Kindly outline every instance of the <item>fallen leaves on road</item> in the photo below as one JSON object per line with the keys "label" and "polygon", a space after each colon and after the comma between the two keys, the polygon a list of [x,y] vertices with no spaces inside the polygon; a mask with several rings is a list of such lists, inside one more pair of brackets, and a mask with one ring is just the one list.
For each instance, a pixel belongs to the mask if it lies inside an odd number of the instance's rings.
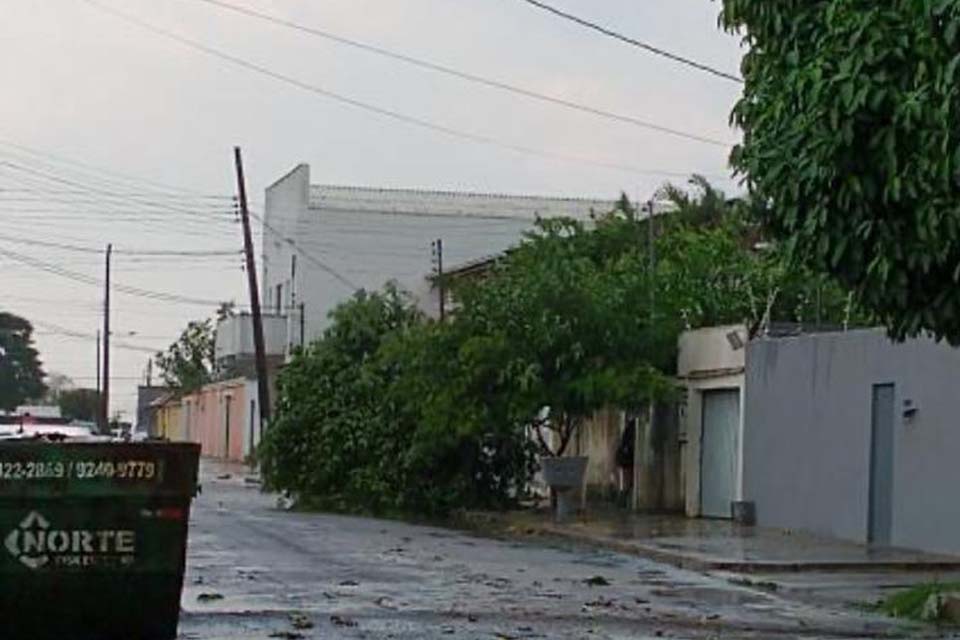
{"label": "fallen leaves on road", "polygon": [[341,627],[356,627],[358,626],[357,622],[351,619],[344,617],[335,614],[330,616],[330,621],[335,625]]}
{"label": "fallen leaves on road", "polygon": [[298,632],[294,631],[284,630],[272,632],[269,636],[271,638],[278,638],[286,640],[298,640],[307,637]]}
{"label": "fallen leaves on road", "polygon": [[585,607],[600,608],[607,608],[612,607],[616,602],[612,599],[608,599],[601,596],[595,600],[589,601],[585,603]]}
{"label": "fallen leaves on road", "polygon": [[307,615],[300,613],[294,613],[290,615],[291,625],[296,629],[300,629],[302,630],[314,628],[314,623]]}
{"label": "fallen leaves on road", "polygon": [[199,594],[196,599],[200,602],[209,602],[218,600],[222,600],[224,597],[222,594],[214,592],[205,592]]}
{"label": "fallen leaves on road", "polygon": [[611,584],[609,580],[602,576],[597,575],[583,580],[584,584],[585,584],[591,587],[602,586],[610,586]]}

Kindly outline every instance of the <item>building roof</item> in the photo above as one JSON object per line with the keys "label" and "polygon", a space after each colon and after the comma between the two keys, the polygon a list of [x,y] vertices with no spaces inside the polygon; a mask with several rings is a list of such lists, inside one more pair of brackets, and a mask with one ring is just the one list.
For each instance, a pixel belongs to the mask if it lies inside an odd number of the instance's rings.
{"label": "building roof", "polygon": [[544,218],[567,216],[579,219],[589,219],[590,215],[607,213],[615,207],[616,202],[612,200],[581,198],[552,197],[430,190],[361,187],[360,186],[310,185],[309,208],[319,210],[347,211],[354,213],[507,219],[533,220]]}
{"label": "building roof", "polygon": [[177,393],[172,391],[169,391],[159,396],[155,399],[148,403],[148,406],[157,408],[161,407],[165,405],[173,400],[179,400]]}

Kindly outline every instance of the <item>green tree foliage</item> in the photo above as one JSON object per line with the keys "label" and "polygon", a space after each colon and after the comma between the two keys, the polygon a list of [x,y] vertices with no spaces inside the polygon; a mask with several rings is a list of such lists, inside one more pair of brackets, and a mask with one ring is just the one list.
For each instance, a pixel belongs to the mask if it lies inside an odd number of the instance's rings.
{"label": "green tree foliage", "polygon": [[[360,293],[331,313],[332,324],[323,337],[296,355],[280,374],[277,410],[260,450],[269,484],[339,510],[385,512],[395,511],[444,512],[456,506],[491,506],[509,499],[511,454],[518,438],[483,432],[482,428],[438,430],[434,421],[447,418],[438,412],[426,418],[424,408],[434,390],[443,389],[443,381],[431,365],[440,362],[449,369],[457,364],[438,356],[448,347],[438,326],[428,325],[405,295],[390,285],[381,293]],[[523,447],[517,446],[517,455],[523,456]]]}
{"label": "green tree foliage", "polygon": [[100,408],[100,394],[94,389],[79,388],[62,390],[57,397],[57,402],[63,417],[74,420],[93,422],[97,420]]}
{"label": "green tree foliage", "polygon": [[45,393],[44,374],[37,350],[34,348],[32,339],[33,327],[26,319],[10,313],[0,312],[0,409],[11,410],[28,401],[39,398]]}
{"label": "green tree foliage", "polygon": [[236,304],[232,301],[220,303],[214,319],[190,322],[176,341],[168,347],[166,351],[158,352],[154,359],[165,385],[174,388],[183,393],[189,393],[214,380],[215,364],[216,323],[237,315]]}
{"label": "green tree foliage", "polygon": [[[458,402],[464,403],[471,396],[483,399],[485,405],[496,407],[496,418],[514,426],[532,425],[543,453],[562,454],[578,427],[599,409],[616,406],[627,409],[664,392],[670,387],[651,356],[664,351],[648,317],[636,304],[647,299],[649,278],[638,242],[636,221],[620,213],[600,220],[595,231],[575,220],[543,220],[523,244],[503,259],[490,278],[458,292],[461,305],[452,319],[453,330],[462,335],[458,358],[472,364],[464,369],[468,377]],[[551,444],[543,435],[544,428],[558,435]]]}
{"label": "green tree foliage", "polygon": [[794,262],[781,245],[768,241],[758,221],[758,206],[751,200],[729,199],[700,178],[694,178],[690,192],[667,187],[662,195],[673,208],[671,212],[657,216],[654,222],[656,279],[652,302],[659,329],[674,342],[681,331],[700,327],[746,323],[752,337],[761,333],[774,323],[787,323],[809,326],[842,326],[867,324],[870,319],[854,302],[851,294],[831,279]]}
{"label": "green tree foliage", "polygon": [[960,75],[960,4],[953,0],[791,0],[776,2],[724,0],[723,25],[743,35],[747,51],[743,63],[745,90],[731,117],[743,130],[743,142],[733,153],[732,160],[758,202],[769,203],[764,220],[790,252],[814,270],[830,273],[854,289],[864,306],[874,311],[897,338],[927,330],[960,344]]}
{"label": "green tree foliage", "polygon": [[214,365],[215,332],[212,321],[208,319],[201,321],[191,321],[181,334],[177,341],[170,345],[166,351],[158,352],[154,358],[162,379],[166,385],[187,393],[195,390],[212,380]]}

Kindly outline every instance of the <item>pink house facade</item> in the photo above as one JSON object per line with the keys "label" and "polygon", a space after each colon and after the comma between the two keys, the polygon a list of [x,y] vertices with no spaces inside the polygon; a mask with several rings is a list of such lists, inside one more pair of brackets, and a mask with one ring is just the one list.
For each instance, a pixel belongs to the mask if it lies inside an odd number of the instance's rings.
{"label": "pink house facade", "polygon": [[256,382],[242,378],[209,384],[197,391],[184,397],[182,405],[183,432],[185,439],[201,444],[201,456],[240,462],[249,458],[259,442],[261,433],[257,400]]}

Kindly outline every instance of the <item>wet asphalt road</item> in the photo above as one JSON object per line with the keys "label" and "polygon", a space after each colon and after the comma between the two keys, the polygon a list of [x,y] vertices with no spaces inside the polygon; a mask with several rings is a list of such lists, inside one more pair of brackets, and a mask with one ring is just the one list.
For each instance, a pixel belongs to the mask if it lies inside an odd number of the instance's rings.
{"label": "wet asphalt road", "polygon": [[845,605],[806,604],[759,588],[734,585],[727,576],[710,576],[615,553],[577,548],[543,540],[523,541],[488,539],[457,531],[371,519],[278,510],[275,499],[235,475],[228,479],[205,478],[202,495],[196,500],[192,518],[180,630],[180,638],[201,640],[263,638],[658,638],[840,638],[902,635],[906,632],[884,620]]}

